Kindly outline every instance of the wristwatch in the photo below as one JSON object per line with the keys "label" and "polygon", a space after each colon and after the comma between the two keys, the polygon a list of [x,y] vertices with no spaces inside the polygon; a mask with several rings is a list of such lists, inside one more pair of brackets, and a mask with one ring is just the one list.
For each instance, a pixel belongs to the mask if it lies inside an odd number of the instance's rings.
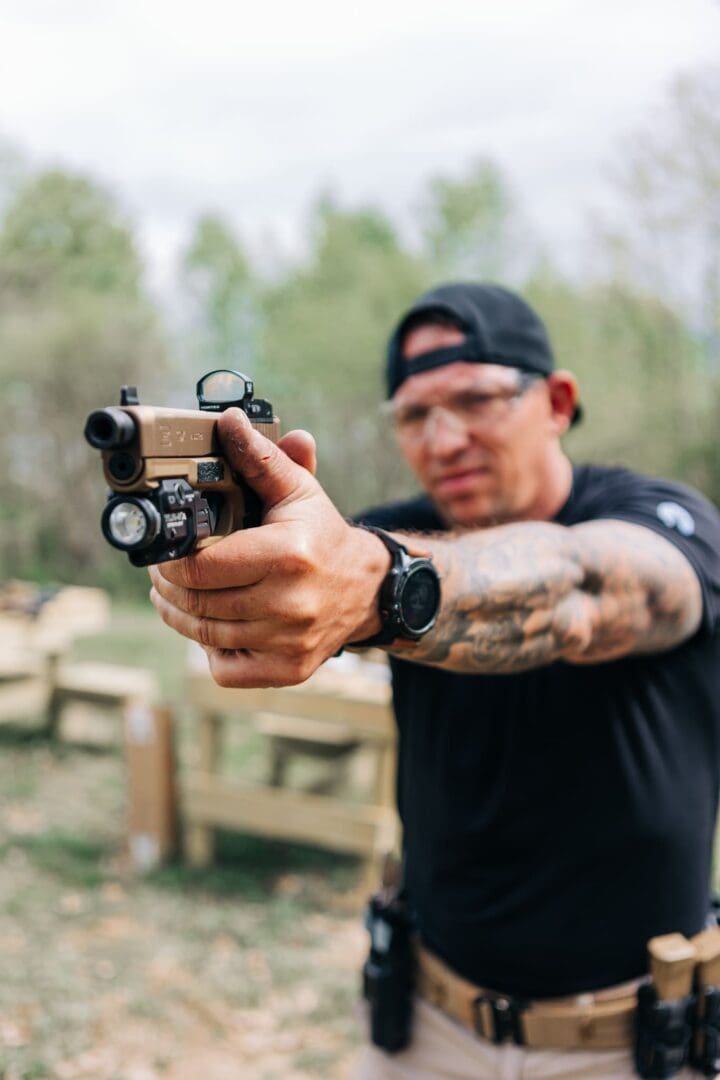
{"label": "wristwatch", "polygon": [[379,609],[382,625],[380,632],[370,638],[349,643],[353,647],[385,645],[397,640],[414,642],[421,639],[435,624],[440,605],[440,579],[431,558],[424,556],[417,557],[410,554],[406,547],[379,527],[364,525],[362,527],[378,536],[392,555],[392,565],[380,588]]}

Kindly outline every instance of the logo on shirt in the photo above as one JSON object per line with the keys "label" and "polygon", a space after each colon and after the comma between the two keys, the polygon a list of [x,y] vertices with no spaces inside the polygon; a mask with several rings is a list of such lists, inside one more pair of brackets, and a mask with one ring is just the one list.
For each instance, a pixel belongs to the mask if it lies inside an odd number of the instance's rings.
{"label": "logo on shirt", "polygon": [[691,514],[682,506],[672,501],[664,501],[659,503],[656,509],[657,516],[666,527],[675,529],[682,535],[686,537],[692,536],[695,531],[695,521]]}

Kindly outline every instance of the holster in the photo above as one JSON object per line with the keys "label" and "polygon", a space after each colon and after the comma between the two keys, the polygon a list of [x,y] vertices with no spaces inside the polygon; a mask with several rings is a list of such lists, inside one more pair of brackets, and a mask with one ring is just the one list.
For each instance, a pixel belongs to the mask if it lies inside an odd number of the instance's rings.
{"label": "holster", "polygon": [[413,944],[414,925],[403,894],[385,889],[371,898],[366,913],[366,926],[370,934],[371,944],[368,958],[363,968],[363,994],[368,1003],[371,1039],[374,1044],[388,1053],[395,1053],[405,1048],[410,1043],[415,973],[415,954]]}
{"label": "holster", "polygon": [[658,998],[656,988],[648,982],[638,989],[638,1003],[635,1051],[635,1063],[639,1076],[653,1080],[663,1080],[674,1077],[687,1063],[689,1059],[694,1003],[694,997],[691,993],[674,1001],[664,1001]]}

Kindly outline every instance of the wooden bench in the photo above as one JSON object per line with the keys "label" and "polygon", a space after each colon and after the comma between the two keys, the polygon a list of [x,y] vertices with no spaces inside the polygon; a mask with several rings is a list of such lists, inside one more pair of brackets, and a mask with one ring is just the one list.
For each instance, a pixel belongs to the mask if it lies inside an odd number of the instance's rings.
{"label": "wooden bench", "polygon": [[50,592],[33,583],[18,581],[0,582],[0,639],[3,645],[0,657],[0,720],[18,720],[45,714],[47,731],[52,732],[54,725],[53,707],[62,659],[75,637],[102,629],[109,619],[109,601],[106,593],[101,589],[67,586]]}
{"label": "wooden bench", "polygon": [[353,755],[362,744],[346,726],[326,721],[267,713],[258,713],[253,717],[254,727],[269,741],[271,761],[269,784],[274,787],[282,787],[286,782],[289,766],[294,757],[303,757],[322,761],[326,766],[326,777],[314,784],[312,790],[340,791],[348,780],[348,771]]}
{"label": "wooden bench", "polygon": [[104,708],[123,710],[138,702],[144,705],[151,705],[157,702],[159,695],[158,681],[154,673],[145,669],[98,662],[61,663],[57,665],[47,707],[46,724],[48,734],[54,735],[58,733],[63,706],[69,703],[85,703]]}
{"label": "wooden bench", "polygon": [[[213,860],[215,828],[228,828],[269,837],[299,841],[365,857],[369,873],[374,873],[386,854],[397,849],[399,826],[394,804],[395,734],[388,684],[322,669],[302,686],[267,690],[231,690],[218,687],[205,669],[189,672],[186,695],[197,717],[197,758],[195,767],[180,777],[180,812],[184,822],[185,856],[192,865],[205,866]],[[337,763],[361,748],[373,754],[373,782],[366,802],[345,798],[334,783],[332,794],[284,787],[287,758],[292,753],[312,754]],[[270,738],[275,759],[268,784],[251,784],[229,779],[220,773],[223,727],[235,714],[250,716],[257,729]]]}

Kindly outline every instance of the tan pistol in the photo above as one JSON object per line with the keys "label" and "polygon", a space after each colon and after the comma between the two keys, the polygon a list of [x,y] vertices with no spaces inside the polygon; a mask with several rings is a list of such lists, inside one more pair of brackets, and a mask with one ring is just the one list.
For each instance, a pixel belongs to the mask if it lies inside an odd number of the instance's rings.
{"label": "tan pistol", "polygon": [[238,371],[223,369],[209,372],[197,382],[198,410],[182,410],[140,405],[135,387],[122,386],[120,405],[92,411],[83,430],[88,444],[102,452],[103,471],[110,490],[100,523],[108,543],[127,553],[132,565],[144,566],[182,558],[234,531],[260,524],[262,509],[255,494],[233,474],[217,440],[217,417],[225,408],[241,407],[254,427],[275,442],[278,438],[280,425],[269,401],[254,398],[253,381]]}

